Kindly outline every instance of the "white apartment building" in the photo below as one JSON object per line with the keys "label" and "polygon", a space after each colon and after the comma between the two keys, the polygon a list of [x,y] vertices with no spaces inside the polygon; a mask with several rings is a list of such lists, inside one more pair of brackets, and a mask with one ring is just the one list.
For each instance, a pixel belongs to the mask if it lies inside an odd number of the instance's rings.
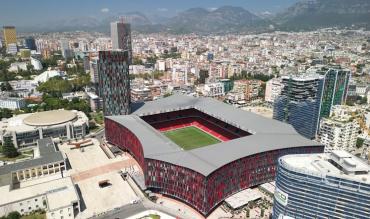
{"label": "white apartment building", "polygon": [[275,99],[279,94],[280,96],[281,91],[283,86],[282,87],[281,79],[279,78],[274,78],[270,80],[266,83],[265,97],[265,101],[268,102],[273,103]]}
{"label": "white apartment building", "polygon": [[29,186],[23,187],[16,189],[9,189],[9,186],[4,186],[0,187],[1,196],[0,197],[0,216],[6,215],[12,211],[16,211],[23,215],[31,212],[35,210],[46,210],[47,218],[54,219],[71,219],[75,218],[75,214],[79,211],[79,198],[73,182],[70,177],[66,177],[44,182],[36,183],[29,183]]}
{"label": "white apartment building", "polygon": [[224,96],[225,94],[224,90],[224,86],[223,83],[219,82],[217,83],[212,83],[206,84],[204,85],[203,94],[205,96],[211,97],[215,97]]}
{"label": "white apartment building", "polygon": [[9,54],[13,54],[13,55],[17,54],[18,50],[17,44],[13,43],[9,44],[7,46],[7,53]]}
{"label": "white apartment building", "polygon": [[4,108],[13,110],[20,109],[26,106],[26,103],[24,99],[22,98],[0,98],[0,108]]}
{"label": "white apartment building", "polygon": [[359,134],[360,127],[358,123],[349,113],[347,108],[343,106],[334,106],[331,112],[331,116],[328,118],[323,118],[320,122],[320,128],[318,136],[320,142],[325,145],[325,151],[330,152],[334,150],[342,150],[351,151],[355,149],[356,145],[357,138]]}

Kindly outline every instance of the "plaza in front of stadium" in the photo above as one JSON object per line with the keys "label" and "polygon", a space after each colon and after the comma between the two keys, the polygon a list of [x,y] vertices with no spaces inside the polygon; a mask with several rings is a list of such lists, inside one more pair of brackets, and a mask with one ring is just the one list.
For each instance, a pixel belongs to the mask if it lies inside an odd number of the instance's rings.
{"label": "plaza in front of stadium", "polygon": [[284,155],[293,154],[318,153],[323,152],[323,145],[305,138],[298,134],[291,125],[259,116],[250,112],[244,111],[210,98],[197,98],[180,95],[173,96],[133,106],[131,115],[111,116],[106,117],[106,141],[130,153],[135,159],[141,168],[144,175],[145,189],[179,200],[195,209],[206,217],[227,198],[243,190],[268,182],[273,181],[275,177],[278,158]]}

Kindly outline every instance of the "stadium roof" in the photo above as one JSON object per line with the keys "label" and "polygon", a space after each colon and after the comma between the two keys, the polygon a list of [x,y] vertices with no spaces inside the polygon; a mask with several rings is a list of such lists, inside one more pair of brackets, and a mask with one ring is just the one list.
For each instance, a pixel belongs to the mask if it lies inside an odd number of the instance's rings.
{"label": "stadium roof", "polygon": [[[144,157],[163,161],[188,168],[198,172],[206,176],[221,167],[235,160],[258,153],[280,149],[307,146],[323,146],[316,142],[305,138],[297,133],[291,125],[275,120],[266,118],[250,112],[244,111],[210,98],[197,98],[180,95],[174,95],[159,100],[142,103],[141,106],[135,105],[131,115],[115,116],[106,117],[119,123],[131,130],[139,139],[143,147]],[[189,109],[194,108],[207,114],[244,130],[252,134],[251,135],[216,144],[187,151],[183,150],[160,132],[139,117],[142,116],[168,112],[179,110]]]}
{"label": "stadium roof", "polygon": [[47,111],[35,113],[30,115],[23,120],[24,123],[31,126],[48,126],[60,124],[68,122],[76,118],[77,116],[76,112],[65,110],[54,110],[50,111]]}

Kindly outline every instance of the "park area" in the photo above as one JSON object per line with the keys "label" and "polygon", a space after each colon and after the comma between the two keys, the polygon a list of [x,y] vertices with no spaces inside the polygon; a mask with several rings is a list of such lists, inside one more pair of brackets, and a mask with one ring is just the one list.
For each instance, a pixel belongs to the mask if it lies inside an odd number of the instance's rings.
{"label": "park area", "polygon": [[192,126],[188,126],[190,127],[181,128],[164,132],[163,133],[164,135],[175,143],[179,146],[185,150],[190,150],[210,145],[215,144],[221,142],[221,141],[209,134],[196,127]]}

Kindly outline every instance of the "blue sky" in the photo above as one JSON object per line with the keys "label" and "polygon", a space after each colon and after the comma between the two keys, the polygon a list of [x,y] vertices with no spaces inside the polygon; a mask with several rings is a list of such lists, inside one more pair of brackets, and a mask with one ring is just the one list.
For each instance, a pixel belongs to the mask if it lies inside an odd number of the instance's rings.
{"label": "blue sky", "polygon": [[63,19],[70,17],[91,16],[99,18],[118,13],[123,12],[139,11],[145,14],[171,16],[179,12],[193,7],[214,8],[226,5],[240,6],[253,12],[261,12],[266,11],[275,12],[287,7],[299,0],[0,0],[0,25],[16,25],[21,26],[40,23],[46,21]]}

